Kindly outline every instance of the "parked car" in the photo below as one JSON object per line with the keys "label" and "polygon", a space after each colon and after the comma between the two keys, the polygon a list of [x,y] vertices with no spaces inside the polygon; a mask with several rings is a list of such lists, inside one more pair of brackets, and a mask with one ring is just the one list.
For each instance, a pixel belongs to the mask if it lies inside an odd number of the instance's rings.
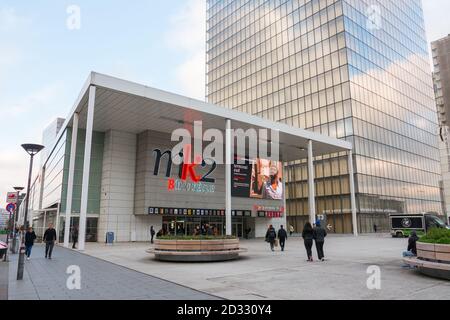
{"label": "parked car", "polygon": [[7,244],[1,241],[0,242],[0,260],[4,258],[3,257],[7,252]]}
{"label": "parked car", "polygon": [[446,225],[436,213],[430,213],[410,214],[390,214],[390,220],[391,234],[393,237],[397,237],[401,238],[405,237],[409,237],[412,230],[416,231],[419,237],[425,234],[429,229],[434,228],[449,228]]}

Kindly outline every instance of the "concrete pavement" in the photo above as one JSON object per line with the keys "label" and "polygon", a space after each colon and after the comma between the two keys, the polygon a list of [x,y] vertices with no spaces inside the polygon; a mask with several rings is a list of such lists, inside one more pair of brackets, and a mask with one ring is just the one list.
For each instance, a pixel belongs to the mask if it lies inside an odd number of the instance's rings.
{"label": "concrete pavement", "polygon": [[[264,240],[243,240],[241,245],[249,250],[237,261],[211,263],[172,263],[155,261],[151,255],[144,251],[151,246],[146,243],[131,243],[108,246],[101,244],[88,244],[85,253],[136,270],[181,284],[208,293],[229,299],[340,299],[411,299],[448,299],[450,295],[450,282],[428,278],[414,271],[402,267],[401,255],[407,244],[407,239],[395,239],[387,235],[364,235],[357,238],[349,236],[328,236],[325,246],[327,261],[310,263],[306,261],[306,254],[301,237],[289,238],[285,253],[278,251],[272,253]],[[374,265],[381,269],[381,290],[369,290],[367,286],[368,268]]]}
{"label": "concrete pavement", "polygon": [[[3,262],[3,259],[1,259],[0,264],[0,300],[7,300],[8,298],[8,264],[7,262]],[[0,241],[6,242],[5,241],[5,235],[0,235]]]}
{"label": "concrete pavement", "polygon": [[0,300],[8,300],[8,263],[6,262],[0,261]]}
{"label": "concrete pavement", "polygon": [[[18,255],[11,255],[9,269],[9,300],[146,300],[203,300],[216,299],[218,298],[168,281],[163,280],[73,251],[56,246],[51,260],[44,259],[44,246],[36,245],[33,249],[31,260],[25,263],[24,280],[16,281]],[[66,272],[69,266],[78,266],[81,273],[81,290],[70,290],[67,286],[67,281],[70,275]]]}

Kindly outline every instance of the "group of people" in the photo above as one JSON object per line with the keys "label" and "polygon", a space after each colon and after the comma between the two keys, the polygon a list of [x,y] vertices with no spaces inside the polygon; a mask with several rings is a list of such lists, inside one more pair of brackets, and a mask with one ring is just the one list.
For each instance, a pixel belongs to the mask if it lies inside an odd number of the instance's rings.
{"label": "group of people", "polygon": [[[307,255],[307,261],[312,262],[313,260],[312,248],[314,241],[316,246],[319,261],[325,261],[324,248],[324,244],[327,233],[326,229],[322,227],[320,221],[317,221],[314,227],[309,222],[305,224],[303,229],[302,234]],[[271,250],[273,251],[278,239],[281,251],[284,251],[286,242],[288,238],[287,232],[281,224],[279,231],[278,229],[278,233],[273,226],[274,225],[270,225],[266,233],[266,240],[270,245]],[[294,230],[292,226],[290,228],[290,235],[292,236]]]}
{"label": "group of people", "polygon": [[198,224],[194,230],[193,236],[217,236],[218,234],[218,229],[215,227],[208,224],[202,224],[200,227]]}
{"label": "group of people", "polygon": [[[54,246],[57,239],[57,234],[52,223],[51,222],[46,230],[45,230],[42,241],[45,243],[45,258],[51,260]],[[25,237],[24,241],[25,245],[25,253],[27,260],[30,260],[31,256],[32,249],[37,238],[37,237],[32,227],[29,227],[26,232],[24,237]],[[73,227],[71,234],[73,244],[71,249],[76,249],[76,245],[78,241],[78,226]]]}

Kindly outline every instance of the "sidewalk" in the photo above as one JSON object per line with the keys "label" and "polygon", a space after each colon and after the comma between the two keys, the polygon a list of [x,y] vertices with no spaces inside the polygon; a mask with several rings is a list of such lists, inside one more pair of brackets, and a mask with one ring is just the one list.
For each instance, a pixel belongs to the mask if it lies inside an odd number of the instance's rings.
{"label": "sidewalk", "polygon": [[8,263],[6,262],[0,261],[0,300],[8,300]]}
{"label": "sidewalk", "polygon": [[[148,275],[70,250],[59,247],[55,247],[52,260],[44,259],[44,246],[36,245],[33,249],[31,260],[25,262],[24,278],[21,282],[16,280],[18,255],[11,255],[9,269],[9,300],[131,300],[196,300],[217,299],[216,297]],[[70,275],[66,273],[68,267],[73,265],[79,266],[81,271],[81,290],[68,290],[66,283]]]}
{"label": "sidewalk", "polygon": [[[3,300],[7,300],[8,298],[8,264],[7,262],[3,262],[3,258],[0,261],[0,301]],[[0,235],[0,241],[6,242],[5,235]]]}
{"label": "sidewalk", "polygon": [[[92,256],[148,274],[228,299],[257,300],[265,299],[284,300],[365,300],[387,300],[404,299],[408,300],[437,299],[447,299],[450,295],[450,282],[426,277],[413,270],[402,268],[402,253],[406,248],[408,239],[397,239],[385,234],[376,235],[363,235],[358,237],[335,235],[328,236],[325,245],[326,262],[307,262],[303,239],[296,237],[289,238],[285,252],[281,252],[279,246],[273,253],[264,239],[242,240],[241,246],[248,249],[238,260],[212,263],[173,263],[154,260],[154,255],[144,253],[150,247],[150,243],[119,243],[107,247],[103,244],[87,243],[85,254]],[[372,266],[380,267],[381,290],[368,289],[367,282],[371,276],[367,269]],[[312,254],[317,257],[315,246]]]}

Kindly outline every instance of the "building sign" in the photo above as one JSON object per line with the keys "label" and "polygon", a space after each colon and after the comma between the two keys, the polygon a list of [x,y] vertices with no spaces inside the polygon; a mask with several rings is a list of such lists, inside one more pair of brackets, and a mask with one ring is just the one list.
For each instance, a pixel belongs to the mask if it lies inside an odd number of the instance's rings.
{"label": "building sign", "polygon": [[16,204],[18,200],[17,197],[18,194],[15,192],[8,192],[7,194],[7,198],[6,203],[12,203]]}
{"label": "building sign", "polygon": [[196,182],[191,182],[183,181],[179,179],[174,179],[170,178],[169,180],[168,178],[168,185],[167,187],[169,191],[193,192],[198,193],[214,193],[215,191],[215,185],[210,183]]}
{"label": "building sign", "polygon": [[212,160],[204,159],[195,163],[188,163],[187,159],[190,159],[190,146],[186,147],[183,152],[180,152],[179,157],[183,160],[178,167],[178,179],[171,178],[174,164],[173,165],[172,151],[170,150],[163,151],[159,149],[154,149],[153,153],[155,156],[155,164],[153,172],[154,176],[158,176],[160,173],[160,168],[163,158],[166,159],[166,170],[165,175],[168,179],[167,187],[167,191],[189,192],[198,193],[215,193],[215,179],[211,175],[216,170],[217,166],[216,162]]}
{"label": "building sign", "polygon": [[271,211],[258,211],[258,217],[267,218],[283,218],[284,215],[283,212]]}
{"label": "building sign", "polygon": [[268,206],[258,205],[254,205],[253,209],[255,210],[253,211],[263,211],[267,212],[271,211],[280,212],[284,213],[285,212],[285,208],[282,206]]}
{"label": "building sign", "polygon": [[[176,208],[150,207],[148,210],[149,215],[167,215],[174,216],[172,215],[187,216],[225,216],[225,210],[221,209],[204,209],[182,208]],[[232,210],[232,216],[251,217],[251,210]]]}
{"label": "building sign", "polygon": [[237,197],[242,197],[260,199],[278,200],[282,201],[284,194],[282,179],[282,163],[276,161],[261,159],[254,160],[246,160],[244,164],[232,164],[232,196]]}

